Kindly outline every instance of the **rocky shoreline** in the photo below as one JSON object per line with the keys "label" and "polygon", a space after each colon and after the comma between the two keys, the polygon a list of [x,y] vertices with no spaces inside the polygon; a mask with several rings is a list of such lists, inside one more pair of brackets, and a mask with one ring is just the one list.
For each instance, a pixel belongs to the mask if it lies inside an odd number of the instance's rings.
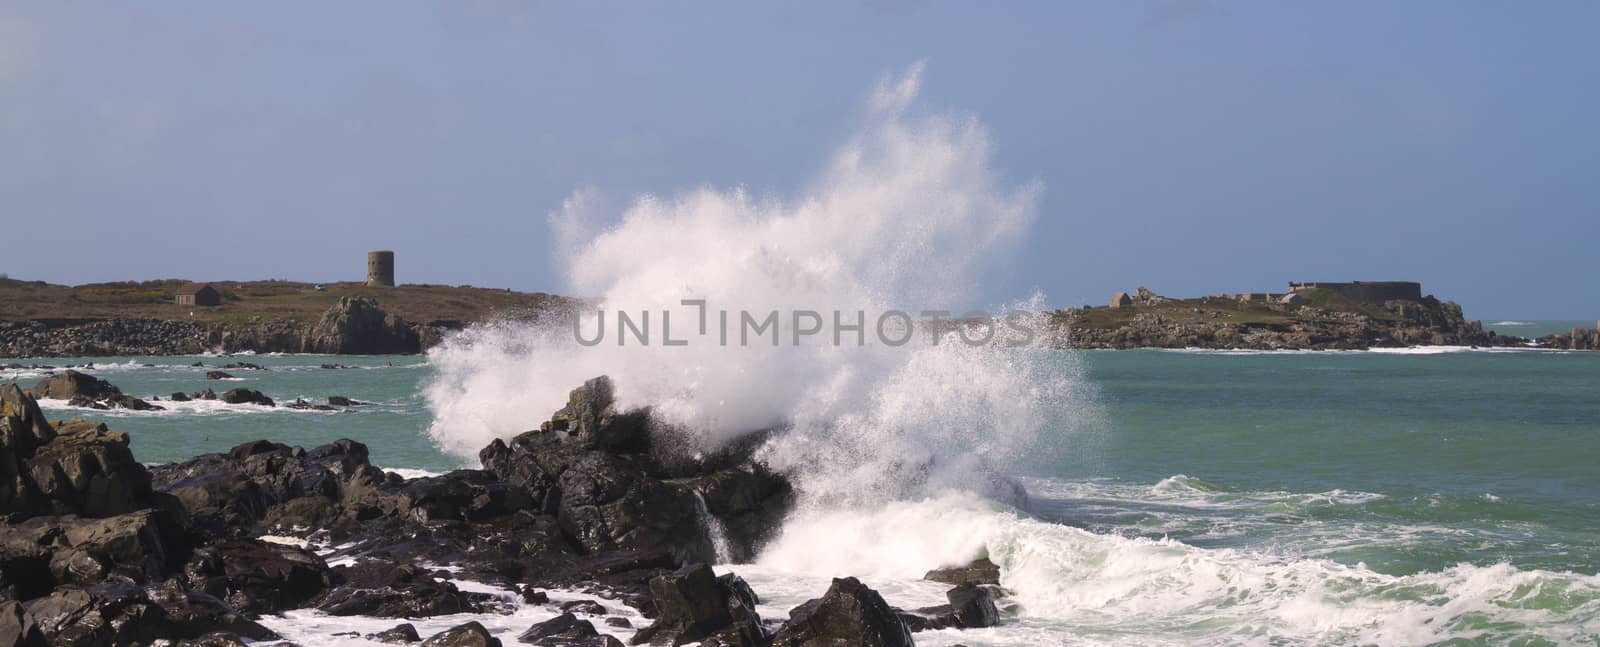
{"label": "rocky shoreline", "polygon": [[[85,420],[47,422],[31,393],[9,384],[0,391],[0,645],[227,645],[282,640],[260,619],[294,609],[396,619],[394,628],[366,638],[404,645],[502,645],[481,623],[468,622],[427,638],[404,620],[458,613],[507,614],[505,599],[459,588],[452,579],[472,580],[517,592],[524,604],[549,604],[559,615],[526,628],[516,640],[533,645],[622,645],[615,632],[640,645],[911,645],[915,630],[992,626],[1006,611],[997,567],[985,560],[932,572],[928,579],[952,584],[947,606],[900,610],[854,578],[842,578],[783,619],[759,617],[757,593],[734,574],[716,576],[707,563],[749,561],[795,504],[790,481],[754,457],[768,432],[755,432],[711,455],[689,452],[675,430],[654,423],[648,410],[619,411],[612,401],[610,381],[602,376],[572,391],[568,404],[537,429],[490,444],[479,453],[483,467],[410,480],[371,465],[366,446],[346,439],[306,450],[262,440],[168,465],[146,466],[134,460],[128,435]],[[628,606],[652,622],[636,631],[598,603],[550,603],[546,590],[578,591]],[[325,548],[321,553],[276,538],[295,537]]]}
{"label": "rocky shoreline", "polygon": [[374,299],[362,297],[343,297],[313,323],[292,320],[253,318],[247,322],[225,323],[160,319],[48,320],[0,321],[0,358],[196,355],[209,352],[236,353],[416,354],[424,351],[464,324],[446,319],[419,325],[385,312]]}

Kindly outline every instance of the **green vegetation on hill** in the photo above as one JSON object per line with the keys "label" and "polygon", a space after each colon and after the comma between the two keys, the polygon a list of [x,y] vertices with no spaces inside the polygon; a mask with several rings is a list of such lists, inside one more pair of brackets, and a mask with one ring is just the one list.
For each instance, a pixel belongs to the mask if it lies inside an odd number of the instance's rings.
{"label": "green vegetation on hill", "polygon": [[366,296],[378,300],[386,312],[414,322],[449,320],[468,322],[488,319],[525,317],[562,307],[568,300],[554,295],[462,286],[410,284],[393,287],[370,287],[358,282],[318,284],[276,280],[211,282],[222,294],[221,306],[177,306],[174,291],[189,281],[177,279],[100,283],[69,286],[0,278],[0,320],[90,320],[144,318],[226,323],[246,321],[256,318],[314,322],[342,296]]}

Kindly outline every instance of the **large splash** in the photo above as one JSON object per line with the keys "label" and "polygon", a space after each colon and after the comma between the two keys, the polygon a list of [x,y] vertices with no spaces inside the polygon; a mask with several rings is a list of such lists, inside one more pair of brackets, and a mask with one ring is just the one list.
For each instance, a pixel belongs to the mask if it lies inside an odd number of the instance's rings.
{"label": "large splash", "polygon": [[[492,439],[528,430],[564,403],[568,389],[594,375],[612,375],[622,405],[649,405],[666,421],[689,430],[706,449],[742,432],[782,425],[787,431],[770,449],[769,461],[799,477],[806,491],[839,495],[967,485],[977,465],[1001,466],[1036,444],[1040,430],[1080,393],[1072,361],[1032,347],[1014,348],[1018,335],[977,347],[918,329],[907,345],[884,344],[875,329],[882,312],[948,310],[960,314],[997,264],[1015,249],[1035,214],[1038,184],[1007,185],[994,174],[987,131],[973,118],[917,111],[921,65],[882,83],[867,101],[861,125],[804,190],[793,196],[753,196],[743,189],[700,188],[669,196],[641,195],[617,213],[593,192],[578,191],[550,218],[570,293],[595,300],[578,327],[589,338],[606,331],[597,346],[578,344],[571,325],[503,325],[474,328],[429,353],[439,377],[425,391],[436,420],[429,432],[446,451],[469,456]],[[741,312],[759,319],[778,311],[776,343],[741,343]],[[617,313],[653,318],[649,346],[622,336]],[[790,317],[797,310],[820,313],[826,331],[793,344],[794,332],[810,324]],[[863,322],[867,331],[834,336],[835,324]],[[1037,303],[989,305],[991,312],[1037,309]],[[728,311],[731,334],[724,344],[718,316]],[[667,316],[680,346],[663,345]],[[702,300],[709,325],[700,331],[702,307],[684,300]],[[1021,328],[1037,329],[1039,322],[1023,318]]]}

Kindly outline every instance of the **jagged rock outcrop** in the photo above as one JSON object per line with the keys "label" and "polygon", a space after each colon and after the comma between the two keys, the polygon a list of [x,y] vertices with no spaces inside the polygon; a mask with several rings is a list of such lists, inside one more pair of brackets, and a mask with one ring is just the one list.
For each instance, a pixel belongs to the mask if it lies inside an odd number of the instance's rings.
{"label": "jagged rock outcrop", "polygon": [[910,633],[901,618],[895,613],[878,593],[852,577],[834,579],[831,586],[822,597],[807,602],[790,611],[789,620],[778,630],[771,643],[773,647],[815,647],[821,645],[847,645],[867,647],[910,647],[913,643]]}
{"label": "jagged rock outcrop", "polygon": [[321,317],[308,333],[302,348],[302,352],[342,354],[395,354],[418,353],[421,349],[418,334],[412,325],[397,316],[385,313],[375,300],[363,297],[343,297]]}
{"label": "jagged rock outcrop", "polygon": [[706,564],[694,564],[650,580],[650,586],[659,615],[651,625],[639,631],[632,640],[632,644],[664,644],[679,645],[696,642],[737,647],[754,647],[765,644],[768,636],[756,609],[757,600],[755,594],[743,580],[731,574],[718,578]]}

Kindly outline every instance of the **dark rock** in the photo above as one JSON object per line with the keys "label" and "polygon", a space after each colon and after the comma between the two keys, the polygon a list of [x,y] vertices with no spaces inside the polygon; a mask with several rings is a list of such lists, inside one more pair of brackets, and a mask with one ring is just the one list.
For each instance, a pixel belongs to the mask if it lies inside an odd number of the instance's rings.
{"label": "dark rock", "polygon": [[611,627],[618,628],[633,628],[633,623],[626,618],[618,616],[612,616],[604,619],[604,624]]}
{"label": "dark rock", "polygon": [[263,371],[268,370],[257,364],[242,362],[236,362],[220,366],[223,369],[246,370],[254,370]]}
{"label": "dark rock", "polygon": [[327,405],[319,405],[313,404],[301,398],[297,398],[286,405],[287,408],[301,410],[335,411],[334,407]]}
{"label": "dark rock", "polygon": [[271,407],[275,405],[274,401],[260,392],[254,390],[242,388],[234,388],[226,391],[220,396],[221,400],[229,404],[254,404]]}
{"label": "dark rock", "polygon": [[[114,516],[149,506],[151,502],[151,486],[148,471],[133,459],[126,433],[109,431],[103,424],[72,420],[53,430],[49,442],[35,443],[28,456],[0,449],[0,463],[11,462],[10,466],[0,465],[0,472],[18,468],[25,469],[24,482],[13,491],[26,496],[11,499],[16,507],[0,508],[4,512],[26,512],[56,514],[76,514],[91,517]],[[28,441],[18,434],[16,441],[23,450]],[[19,421],[12,429],[28,425]],[[0,504],[9,497],[0,493]]]}
{"label": "dark rock", "polygon": [[371,403],[352,399],[344,396],[333,395],[327,398],[328,404],[332,406],[361,406],[370,404]]}
{"label": "dark rock", "polygon": [[589,615],[605,615],[610,612],[607,608],[597,602],[590,600],[575,600],[559,604],[559,608],[564,612],[577,613]]}
{"label": "dark rock", "polygon": [[177,402],[186,402],[191,400],[190,396],[182,392],[174,392],[169,396],[169,400]]}
{"label": "dark rock", "polygon": [[321,596],[330,588],[332,582],[331,571],[321,557],[304,548],[249,539],[224,539],[197,549],[182,571],[192,586],[223,599],[237,609],[254,614],[274,613],[305,606]]}
{"label": "dark rock", "polygon": [[334,569],[335,578],[341,581],[323,600],[318,608],[331,615],[341,616],[354,615],[415,618],[456,613],[481,613],[487,604],[496,600],[489,594],[462,592],[452,583],[435,579],[421,569],[410,565],[400,565],[383,560],[369,559],[350,566],[341,566]]}
{"label": "dark rock", "polygon": [[484,626],[474,620],[444,631],[429,638],[422,643],[422,647],[502,647],[502,642],[490,634]]}
{"label": "dark rock", "polygon": [[824,645],[848,645],[878,647],[909,647],[914,643],[905,625],[878,593],[852,578],[835,579],[823,597],[809,601],[791,610],[789,620],[775,635],[771,644],[775,647],[796,647]]}
{"label": "dark rock", "polygon": [[218,370],[206,371],[205,378],[209,380],[218,380],[233,379],[234,376],[223,371]]}
{"label": "dark rock", "polygon": [[599,634],[591,622],[587,620],[580,619],[571,613],[565,613],[547,621],[535,624],[518,636],[518,640],[524,643],[552,647],[619,647],[623,644],[613,637]]}
{"label": "dark rock", "polygon": [[276,634],[232,610],[215,598],[199,592],[185,589],[174,580],[147,590],[128,583],[110,583],[86,589],[64,588],[27,604],[27,610],[51,644],[60,645],[108,646],[150,642],[157,639],[182,640],[194,639],[216,632],[226,632],[257,640],[276,639]]}
{"label": "dark rock", "polygon": [[403,623],[385,631],[367,635],[366,638],[379,642],[394,644],[407,644],[420,642],[421,638],[413,625],[409,623]]}
{"label": "dark rock", "polygon": [[528,604],[545,604],[549,602],[548,594],[529,586],[521,588],[520,596],[523,601]]}
{"label": "dark rock", "polygon": [[954,585],[971,584],[978,585],[998,585],[1000,576],[999,567],[986,557],[981,557],[964,566],[955,566],[936,569],[927,572],[923,579],[930,581],[939,582]]}
{"label": "dark rock", "polygon": [[755,606],[755,595],[741,579],[734,576],[718,579],[706,564],[695,564],[652,579],[650,583],[658,615],[653,623],[636,634],[632,643],[680,644],[710,640],[727,645],[756,645],[764,643],[766,635]]}
{"label": "dark rock", "polygon": [[947,591],[947,598],[957,621],[962,628],[977,628],[993,626],[999,622],[999,612],[995,604],[992,592],[988,587],[969,583],[965,583]]}

